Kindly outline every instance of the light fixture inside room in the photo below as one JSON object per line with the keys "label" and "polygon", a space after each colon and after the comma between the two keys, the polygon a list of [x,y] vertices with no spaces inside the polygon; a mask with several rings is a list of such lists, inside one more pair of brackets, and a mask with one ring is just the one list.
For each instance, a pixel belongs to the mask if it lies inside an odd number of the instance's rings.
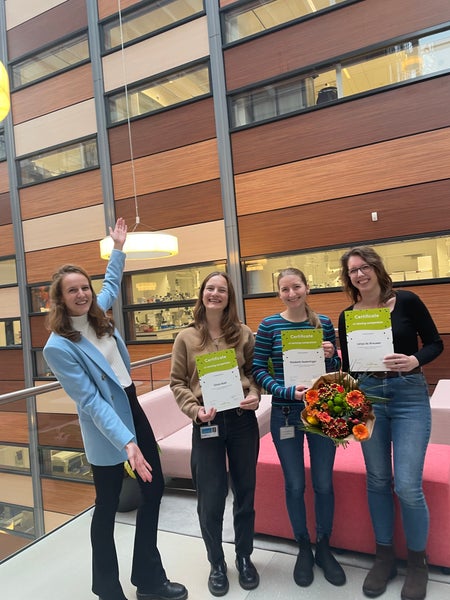
{"label": "light fixture inside room", "polygon": [[2,121],[7,115],[10,109],[10,99],[9,80],[7,71],[2,62],[0,62],[0,121]]}
{"label": "light fixture inside room", "polygon": [[[166,258],[178,254],[178,239],[174,236],[163,232],[147,231],[135,231],[139,225],[148,228],[141,223],[138,208],[138,199],[136,187],[135,167],[131,131],[129,103],[128,88],[125,64],[125,58],[121,6],[121,1],[118,0],[118,11],[121,46],[121,53],[124,83],[126,111],[128,130],[128,136],[133,187],[133,194],[135,206],[135,223],[133,229],[128,233],[123,249],[126,255],[127,259],[136,260],[162,258]],[[111,237],[107,236],[100,241],[100,254],[102,259],[108,260],[111,254],[113,247],[113,241]]]}

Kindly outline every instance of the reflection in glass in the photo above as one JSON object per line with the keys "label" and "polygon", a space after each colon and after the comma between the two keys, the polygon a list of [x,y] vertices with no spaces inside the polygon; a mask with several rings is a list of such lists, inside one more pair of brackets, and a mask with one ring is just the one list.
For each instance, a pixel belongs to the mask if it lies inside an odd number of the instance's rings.
{"label": "reflection in glass", "polygon": [[21,337],[21,326],[20,319],[2,319],[0,322],[0,347],[20,346],[22,342]]}
{"label": "reflection in glass", "polygon": [[12,504],[0,503],[0,529],[7,531],[12,531],[24,534],[34,535],[34,517],[32,509],[26,508]]}
{"label": "reflection in glass", "polygon": [[450,70],[450,31],[446,30],[432,35],[412,39],[357,57],[328,66],[319,70],[272,84],[267,84],[231,97],[232,127],[240,127],[306,109],[315,105],[331,104],[339,99],[411,80],[421,76],[431,76]]}
{"label": "reflection in glass", "polygon": [[225,42],[228,43],[271,29],[277,26],[308,15],[316,14],[325,9],[344,2],[345,0],[303,0],[257,0],[232,9],[224,14],[224,32]]}
{"label": "reflection in glass", "polygon": [[57,177],[82,171],[88,169],[98,167],[97,143],[95,139],[91,139],[75,143],[49,151],[44,152],[19,160],[19,172],[22,185],[37,183]]}
{"label": "reflection in glass", "polygon": [[29,451],[28,447],[24,446],[0,445],[0,469],[5,469],[17,471],[26,472],[30,470]]}
{"label": "reflection in glass", "polygon": [[110,119],[111,123],[119,122],[131,117],[150,113],[210,94],[209,70],[207,65],[203,64],[175,72],[134,88],[129,87],[126,94],[122,92],[108,97]]}
{"label": "reflection in glass", "polygon": [[[277,292],[277,285],[276,281],[279,271],[290,266],[298,268],[304,272],[306,276],[311,289],[324,289],[341,288],[340,271],[340,258],[347,248],[340,248],[319,251],[306,252],[266,258],[246,260],[243,264],[245,288],[246,295],[250,295]],[[450,236],[439,236],[430,238],[415,239],[373,244],[372,245],[382,257],[387,270],[394,282],[413,282],[427,280],[436,280],[450,277]]]}
{"label": "reflection in glass", "polygon": [[71,450],[41,449],[41,465],[43,474],[50,476],[75,480],[92,481],[92,474],[90,465],[87,460],[85,453],[77,450]]}
{"label": "reflection in glass", "polygon": [[122,19],[122,32],[118,18],[103,25],[104,45],[105,49],[112,49],[122,45],[122,37],[124,45],[131,41],[168,28],[172,25],[177,24],[199,13],[203,12],[203,0],[160,0],[123,16]]}
{"label": "reflection in glass", "polygon": [[53,74],[60,72],[89,59],[89,48],[87,34],[83,34],[72,39],[67,40],[32,56],[32,57],[12,65],[13,87],[16,88],[22,85],[33,82]]}

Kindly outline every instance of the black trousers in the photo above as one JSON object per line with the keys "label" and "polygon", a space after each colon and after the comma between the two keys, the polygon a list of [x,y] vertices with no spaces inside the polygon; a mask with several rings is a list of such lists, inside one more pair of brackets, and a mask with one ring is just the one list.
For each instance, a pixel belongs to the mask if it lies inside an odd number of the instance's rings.
{"label": "black trousers", "polygon": [[200,434],[201,426],[193,424],[191,464],[193,481],[197,492],[197,508],[202,535],[206,547],[209,563],[216,564],[224,558],[222,543],[223,520],[228,487],[227,460],[228,460],[231,485],[233,496],[233,518],[236,555],[249,556],[253,550],[254,526],[255,513],[254,508],[254,499],[256,479],[256,466],[259,449],[259,433],[257,420],[254,411],[243,411],[239,409],[232,409],[218,413],[212,423],[219,426],[219,437],[201,439]]}
{"label": "black trousers", "polygon": [[[141,502],[137,511],[131,579],[132,583],[144,592],[151,592],[167,580],[157,545],[157,535],[160,504],[164,488],[164,480],[156,441],[151,427],[137,399],[134,383],[125,390],[129,399],[136,431],[137,443],[143,454],[152,467],[152,482],[145,482],[137,475],[141,491]],[[123,600],[124,596],[119,579],[119,571],[114,536],[115,515],[117,510],[124,472],[123,463],[112,466],[92,466],[93,477],[96,493],[95,505],[91,527],[92,563],[92,589],[93,593],[109,600]]]}

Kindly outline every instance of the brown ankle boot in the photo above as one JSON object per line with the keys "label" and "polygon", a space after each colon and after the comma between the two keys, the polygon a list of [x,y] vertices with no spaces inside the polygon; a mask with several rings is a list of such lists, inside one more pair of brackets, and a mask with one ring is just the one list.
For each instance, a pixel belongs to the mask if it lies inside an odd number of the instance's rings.
{"label": "brown ankle boot", "polygon": [[363,593],[368,597],[373,598],[383,594],[387,587],[387,583],[397,575],[396,560],[394,550],[392,545],[389,546],[377,544],[376,547],[376,551],[375,562],[365,579],[363,585]]}
{"label": "brown ankle boot", "polygon": [[417,552],[408,550],[408,557],[407,570],[404,584],[401,593],[402,600],[423,600],[426,595],[428,576],[428,568],[425,551]]}

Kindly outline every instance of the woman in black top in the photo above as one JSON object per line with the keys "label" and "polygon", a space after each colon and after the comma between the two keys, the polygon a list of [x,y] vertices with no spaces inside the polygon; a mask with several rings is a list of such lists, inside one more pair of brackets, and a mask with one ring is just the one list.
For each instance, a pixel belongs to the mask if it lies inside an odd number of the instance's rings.
{"label": "woman in black top", "polygon": [[[388,581],[396,575],[395,553],[393,547],[394,511],[393,490],[399,498],[408,551],[408,567],[401,595],[402,600],[422,600],[426,594],[428,571],[425,552],[429,528],[429,514],[422,487],[423,466],[431,428],[431,414],[428,389],[421,367],[436,358],[443,351],[443,344],[429,311],[417,295],[407,290],[393,290],[392,282],[379,255],[369,246],[359,246],[345,253],[341,259],[341,275],[344,287],[354,303],[345,310],[384,308],[390,309],[394,352],[383,357],[384,371],[359,374],[360,388],[371,395],[383,397],[389,401],[374,405],[376,421],[371,439],[362,444],[367,473],[367,486],[370,512],[376,540],[376,559],[363,584],[363,593],[369,597],[377,597],[385,591]],[[352,357],[349,357],[345,323],[345,311],[339,316],[339,332],[343,369],[351,370]]]}

